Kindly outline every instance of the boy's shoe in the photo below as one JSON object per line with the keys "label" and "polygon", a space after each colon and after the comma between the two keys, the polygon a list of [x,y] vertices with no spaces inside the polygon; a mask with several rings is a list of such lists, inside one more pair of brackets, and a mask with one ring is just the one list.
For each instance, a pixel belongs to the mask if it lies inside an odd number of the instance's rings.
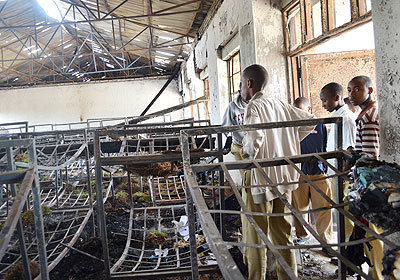
{"label": "boy's shoe", "polygon": [[294,244],[298,245],[302,245],[306,243],[310,240],[310,236],[304,236],[306,237],[301,237],[294,240]]}

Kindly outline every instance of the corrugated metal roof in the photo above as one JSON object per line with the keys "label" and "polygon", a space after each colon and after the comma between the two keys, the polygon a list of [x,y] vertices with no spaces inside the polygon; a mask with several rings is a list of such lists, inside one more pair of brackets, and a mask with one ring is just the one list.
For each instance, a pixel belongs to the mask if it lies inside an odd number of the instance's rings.
{"label": "corrugated metal roof", "polygon": [[[168,75],[173,69],[176,63],[187,57],[192,42],[214,0],[48,0],[0,0],[0,38],[1,58],[0,87],[53,83],[74,82],[107,79],[161,75]],[[54,9],[53,13],[48,11],[52,6]]]}

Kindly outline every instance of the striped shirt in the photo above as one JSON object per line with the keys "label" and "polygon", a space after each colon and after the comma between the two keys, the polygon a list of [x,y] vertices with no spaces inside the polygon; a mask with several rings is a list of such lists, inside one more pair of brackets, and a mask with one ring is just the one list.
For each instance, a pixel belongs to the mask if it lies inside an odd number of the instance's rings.
{"label": "striped shirt", "polygon": [[355,150],[358,150],[370,157],[378,158],[379,152],[379,118],[377,104],[376,102],[372,102],[372,103],[361,111],[356,121],[357,128]]}

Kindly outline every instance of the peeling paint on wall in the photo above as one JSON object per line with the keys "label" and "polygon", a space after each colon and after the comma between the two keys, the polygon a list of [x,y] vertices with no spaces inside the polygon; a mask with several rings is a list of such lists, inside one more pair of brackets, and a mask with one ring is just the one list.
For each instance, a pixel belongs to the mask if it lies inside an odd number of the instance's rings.
{"label": "peeling paint on wall", "polygon": [[[332,53],[312,55],[300,56],[301,66],[303,70],[303,81],[304,95],[311,100],[312,113],[319,117],[327,117],[331,114],[324,109],[323,110],[320,99],[320,91],[322,87],[331,82],[336,82],[342,85],[345,89],[344,96],[347,97],[347,83],[354,77],[360,75],[368,75],[373,81],[374,89],[376,89],[374,51],[353,51],[351,52],[346,52]],[[376,95],[374,91],[373,97],[376,101]]]}
{"label": "peeling paint on wall", "polygon": [[[220,124],[222,116],[229,101],[227,63],[220,58],[218,52],[222,48],[232,39],[233,35],[238,36],[238,47],[240,47],[241,67],[243,69],[252,64],[257,63],[265,66],[269,72],[270,76],[270,81],[267,90],[272,95],[283,100],[288,100],[287,90],[286,69],[284,51],[284,42],[282,24],[281,4],[280,0],[224,0],[221,6],[216,13],[211,23],[203,36],[196,45],[194,50],[196,59],[196,65],[201,69],[207,68],[209,80],[211,111],[211,120],[212,124]],[[199,78],[196,74],[188,70],[188,75],[192,81],[198,82]],[[195,85],[192,89],[198,91]]]}

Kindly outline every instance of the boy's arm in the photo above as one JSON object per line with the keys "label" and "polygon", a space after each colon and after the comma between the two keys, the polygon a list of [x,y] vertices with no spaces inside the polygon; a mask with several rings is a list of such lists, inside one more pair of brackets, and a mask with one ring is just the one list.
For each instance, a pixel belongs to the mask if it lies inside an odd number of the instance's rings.
{"label": "boy's arm", "polygon": [[[289,104],[286,105],[289,107],[287,107],[291,117],[291,120],[305,120],[310,119],[315,117],[315,116],[305,111],[295,107]],[[310,132],[314,130],[315,126],[299,126],[298,130],[300,141],[302,140],[310,134]]]}
{"label": "boy's arm", "polygon": [[354,120],[350,118],[344,118],[343,121],[343,149],[347,149],[349,147],[355,147],[356,137],[356,131],[357,129],[356,124]]}
{"label": "boy's arm", "polygon": [[[249,131],[245,132],[245,135],[243,139],[243,145],[242,154],[243,158],[249,158],[254,159],[260,148],[264,137],[264,133],[263,130],[252,130],[254,131]],[[244,124],[254,124],[261,123],[260,118],[258,112],[253,106],[249,106],[246,111],[245,113],[245,117]]]}
{"label": "boy's arm", "polygon": [[221,125],[224,126],[231,126],[236,125],[233,123],[231,111],[230,104],[229,104],[224,114]]}

